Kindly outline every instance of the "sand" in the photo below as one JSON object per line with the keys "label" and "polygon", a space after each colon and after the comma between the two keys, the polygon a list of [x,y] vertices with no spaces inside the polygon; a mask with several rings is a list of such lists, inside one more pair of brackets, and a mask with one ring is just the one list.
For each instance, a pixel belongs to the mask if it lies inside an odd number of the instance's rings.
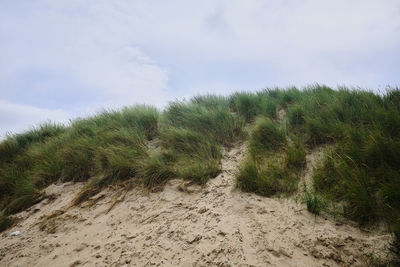
{"label": "sand", "polygon": [[[239,145],[229,151],[225,151],[222,163],[223,172],[204,186],[186,185],[180,180],[175,179],[168,182],[162,191],[151,193],[138,187],[125,194],[120,190],[107,189],[93,198],[100,199],[96,204],[90,207],[85,203],[80,207],[66,209],[75,195],[85,185],[68,183],[53,185],[46,189],[48,194],[53,194],[55,199],[42,201],[28,210],[17,215],[21,220],[16,226],[3,233],[0,238],[0,266],[365,266],[365,256],[373,253],[384,258],[391,238],[389,234],[382,231],[362,231],[355,225],[349,222],[336,221],[327,217],[316,217],[308,212],[303,204],[297,203],[295,198],[267,198],[236,190],[234,184],[234,174],[246,153],[245,145]],[[310,182],[312,169],[322,151],[316,150],[308,156],[307,171],[303,179],[306,183]],[[58,211],[58,215],[41,225],[42,219]],[[18,236],[10,236],[11,232],[17,230],[21,232]],[[108,213],[111,202],[116,203]]]}

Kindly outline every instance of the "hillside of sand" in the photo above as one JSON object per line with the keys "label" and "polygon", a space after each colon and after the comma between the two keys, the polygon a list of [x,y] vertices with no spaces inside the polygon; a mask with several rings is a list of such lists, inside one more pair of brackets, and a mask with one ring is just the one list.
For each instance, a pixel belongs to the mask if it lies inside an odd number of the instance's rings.
{"label": "hillside of sand", "polygon": [[[234,174],[246,153],[246,145],[240,144],[223,154],[222,172],[204,186],[192,185],[177,179],[170,180],[163,189],[157,192],[150,192],[138,186],[128,191],[121,190],[117,188],[108,188],[92,198],[93,202],[87,202],[78,207],[71,207],[70,203],[85,184],[79,183],[68,183],[51,185],[45,192],[52,197],[33,206],[28,210],[18,214],[19,223],[0,236],[0,266],[366,266],[369,256],[385,258],[391,235],[379,230],[361,230],[350,222],[312,215],[296,198],[268,198],[235,190]],[[321,149],[316,149],[307,156],[307,168],[303,178],[306,183],[321,153]],[[11,236],[10,233],[17,230],[21,232],[18,236]]]}

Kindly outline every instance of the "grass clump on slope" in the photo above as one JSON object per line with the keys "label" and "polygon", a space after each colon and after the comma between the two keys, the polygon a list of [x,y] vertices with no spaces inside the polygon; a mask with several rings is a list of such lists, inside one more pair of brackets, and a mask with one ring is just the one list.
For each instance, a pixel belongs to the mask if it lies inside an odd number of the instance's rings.
{"label": "grass clump on slope", "polygon": [[202,96],[195,97],[188,102],[172,102],[165,111],[162,117],[160,131],[161,131],[160,138],[162,146],[163,159],[167,161],[171,172],[177,177],[191,180],[198,183],[203,184],[209,179],[216,176],[221,170],[221,166],[220,161],[222,157],[221,150],[223,146],[229,146],[237,140],[243,137],[243,130],[244,122],[242,118],[230,110],[228,104],[228,99],[212,95]]}
{"label": "grass clump on slope", "polygon": [[296,190],[298,181],[298,176],[296,171],[304,166],[305,160],[305,152],[301,143],[289,144],[284,131],[275,123],[266,117],[261,117],[256,120],[254,128],[251,133],[249,143],[249,155],[237,173],[237,186],[245,191],[254,192],[261,195],[267,196],[271,196],[278,193],[290,194]]}
{"label": "grass clump on slope", "polygon": [[[315,188],[339,201],[347,202],[343,211],[346,216],[363,224],[371,223],[383,218],[394,229],[400,224],[400,124],[399,91],[392,91],[381,99],[377,98],[373,109],[369,109],[367,105],[358,112],[365,118],[350,118],[354,126],[343,127],[343,137],[337,141],[337,145],[334,151],[329,153],[314,177]],[[353,100],[353,96],[344,98]]]}
{"label": "grass clump on slope", "polygon": [[[328,154],[317,170],[314,177],[314,186],[316,191],[326,195],[331,199],[343,202],[344,206],[342,211],[343,215],[364,225],[371,224],[380,221],[384,221],[395,236],[394,249],[398,255],[400,251],[400,155],[400,95],[399,90],[394,90],[381,97],[363,92],[340,91],[332,109],[336,113],[338,124],[342,130],[340,134],[335,140],[335,149]],[[339,107],[338,103],[343,103]]]}
{"label": "grass clump on slope", "polygon": [[[244,190],[268,196],[281,192],[291,192],[288,183],[282,183],[300,174],[305,162],[305,150],[324,144],[333,144],[333,150],[327,154],[321,165],[317,169],[313,178],[315,193],[331,201],[344,203],[343,215],[364,225],[383,220],[398,239],[400,235],[400,96],[399,89],[392,89],[382,96],[369,92],[344,88],[333,90],[327,87],[316,85],[300,91],[293,88],[286,90],[265,90],[262,95],[253,94],[244,103],[260,103],[259,97],[267,97],[276,103],[278,109],[283,107],[287,112],[287,118],[284,122],[286,139],[291,141],[282,142],[275,133],[279,127],[275,117],[270,116],[270,122],[263,121],[265,125],[269,124],[269,132],[261,130],[260,123],[256,121],[255,126],[250,136],[249,147],[250,156],[246,159],[237,176],[238,186]],[[239,108],[249,119],[263,113],[252,104],[252,108]],[[319,200],[308,194],[309,209],[319,214]],[[399,251],[399,240],[394,244]],[[274,123],[277,128],[273,128]]]}
{"label": "grass clump on slope", "polygon": [[[8,215],[18,212],[41,200],[44,196],[41,190],[50,184],[58,181],[89,182],[74,200],[74,204],[79,204],[99,192],[106,186],[129,179],[143,184],[149,188],[156,187],[173,177],[187,179],[202,184],[219,173],[221,169],[221,150],[223,146],[229,146],[243,136],[244,119],[230,110],[228,98],[211,95],[199,96],[184,102],[172,102],[161,115],[157,109],[147,106],[136,106],[116,111],[104,111],[92,117],[74,120],[68,127],[47,123],[26,133],[10,136],[0,144],[0,208],[2,225],[8,225]],[[159,144],[157,151],[149,150],[149,145],[155,139]]]}
{"label": "grass clump on slope", "polygon": [[145,144],[146,140],[152,138],[158,134],[158,121],[159,113],[155,108],[144,106],[137,106],[130,108],[126,108],[120,111],[105,111],[93,117],[86,119],[79,119],[71,123],[69,127],[48,124],[32,130],[25,134],[10,136],[0,144],[1,167],[0,172],[0,209],[7,215],[18,212],[30,206],[42,197],[41,189],[57,180],[68,181],[86,181],[92,177],[99,176],[104,182],[100,185],[105,185],[120,179],[124,179],[134,176],[138,168],[138,163],[146,154]]}
{"label": "grass clump on slope", "polygon": [[335,140],[336,145],[334,150],[328,154],[323,163],[318,169],[314,177],[314,183],[317,190],[330,195],[338,200],[343,200],[347,202],[344,212],[346,216],[357,221],[362,224],[372,222],[380,218],[385,218],[392,223],[398,222],[400,207],[400,182],[400,133],[400,104],[399,90],[390,92],[382,98],[362,92],[339,91],[336,101],[343,103],[339,110],[338,103],[334,103],[337,119],[342,130],[340,134]]}

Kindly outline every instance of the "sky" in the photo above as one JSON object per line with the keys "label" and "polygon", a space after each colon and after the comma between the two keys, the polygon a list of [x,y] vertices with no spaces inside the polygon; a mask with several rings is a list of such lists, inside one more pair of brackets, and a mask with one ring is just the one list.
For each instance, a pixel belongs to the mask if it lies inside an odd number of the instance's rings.
{"label": "sky", "polygon": [[0,0],[0,139],[7,133],[18,133],[46,121],[68,123],[70,119],[87,116],[103,109],[115,109],[136,104],[150,104],[162,109],[171,101],[208,93],[227,95],[236,91],[254,91],[269,87],[305,86],[318,83],[334,87],[342,86],[357,87],[378,92],[390,86],[400,86],[400,0],[204,0],[200,1],[184,0],[142,0]]}

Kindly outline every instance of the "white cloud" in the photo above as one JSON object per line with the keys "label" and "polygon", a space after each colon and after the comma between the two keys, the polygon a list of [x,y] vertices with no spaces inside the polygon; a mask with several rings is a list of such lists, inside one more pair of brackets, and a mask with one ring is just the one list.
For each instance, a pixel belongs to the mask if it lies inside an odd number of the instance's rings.
{"label": "white cloud", "polygon": [[102,107],[106,108],[137,103],[153,104],[162,107],[168,100],[208,92],[228,93],[237,90],[255,89],[270,86],[305,85],[316,82],[334,86],[341,84],[373,88],[383,87],[387,84],[398,85],[400,81],[397,71],[400,59],[400,2],[396,0],[333,0],[329,1],[311,0],[277,0],[273,1],[255,0],[209,0],[199,1],[175,0],[167,1],[99,0],[21,1],[3,0],[0,4],[0,93],[9,102],[46,109],[61,108],[70,114],[83,116]]}
{"label": "white cloud", "polygon": [[[6,80],[15,77],[15,73],[22,75],[28,70],[40,70],[46,72],[56,71],[67,73],[86,86],[83,90],[93,95],[94,102],[89,105],[121,106],[141,102],[153,102],[156,106],[166,101],[166,95],[164,91],[168,80],[168,73],[140,50],[136,45],[136,41],[130,32],[131,25],[125,23],[126,16],[116,11],[114,5],[99,1],[88,3],[73,1],[43,1],[40,5],[40,1],[35,4],[29,3],[25,4],[27,15],[23,18],[17,17],[7,17],[3,20],[11,21],[6,28],[0,29],[0,33],[8,43],[2,45],[2,56],[5,60],[0,62],[0,79]],[[36,90],[31,84],[27,84],[26,90]],[[10,90],[7,88],[0,88],[0,92],[4,90]],[[25,30],[29,26],[29,31]]]}
{"label": "white cloud", "polygon": [[56,109],[55,110],[39,108],[26,105],[11,103],[7,101],[0,99],[0,120],[1,124],[0,137],[0,141],[12,128],[12,133],[18,133],[29,129],[27,128],[32,127],[44,122],[49,121],[66,124],[69,120],[69,114],[62,110]]}

